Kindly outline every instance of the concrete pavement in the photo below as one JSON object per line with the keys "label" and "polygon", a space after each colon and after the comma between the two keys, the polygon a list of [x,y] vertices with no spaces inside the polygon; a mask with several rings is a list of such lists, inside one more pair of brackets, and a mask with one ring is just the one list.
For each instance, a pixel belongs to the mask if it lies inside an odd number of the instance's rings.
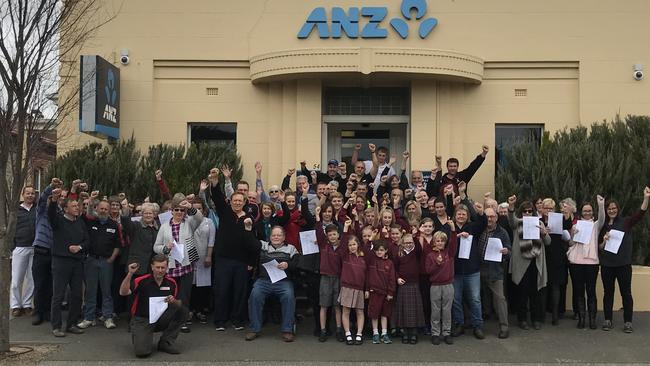
{"label": "concrete pavement", "polygon": [[[600,330],[579,330],[575,328],[575,321],[564,318],[559,326],[545,325],[541,331],[532,330],[524,331],[512,325],[510,339],[501,340],[496,337],[497,327],[495,322],[486,322],[486,340],[476,340],[470,331],[455,340],[455,345],[432,346],[428,337],[421,337],[418,345],[402,345],[399,338],[391,345],[374,345],[368,340],[361,346],[347,346],[331,338],[326,343],[320,343],[311,334],[311,318],[298,325],[296,341],[291,344],[280,341],[278,325],[272,324],[265,326],[261,337],[251,342],[244,341],[245,331],[236,331],[231,328],[219,333],[210,325],[193,324],[191,333],[180,335],[177,343],[183,354],[173,355],[154,353],[147,362],[206,364],[215,362],[242,365],[304,364],[333,365],[354,362],[356,366],[379,362],[402,364],[406,363],[489,364],[513,363],[548,364],[568,363],[575,364],[595,363],[622,364],[650,363],[650,357],[647,352],[650,338],[650,313],[635,313],[635,333],[627,334],[622,333],[622,313],[615,313],[614,330],[607,332]],[[64,338],[54,338],[47,323],[40,326],[32,326],[29,319],[25,317],[11,320],[11,334],[12,344],[30,345],[57,344],[57,350],[48,354],[39,364],[68,366],[94,364],[127,365],[142,361],[133,356],[129,335],[123,320],[115,330],[107,330],[102,325],[88,329],[84,335],[69,335]]]}

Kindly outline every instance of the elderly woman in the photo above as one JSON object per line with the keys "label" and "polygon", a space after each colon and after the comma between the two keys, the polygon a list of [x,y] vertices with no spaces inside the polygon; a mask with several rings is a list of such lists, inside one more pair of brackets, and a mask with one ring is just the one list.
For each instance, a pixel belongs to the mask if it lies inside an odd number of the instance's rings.
{"label": "elderly woman", "polygon": [[[293,245],[286,243],[284,229],[279,226],[274,226],[271,231],[270,242],[261,241],[260,262],[258,273],[258,277],[255,281],[249,299],[250,330],[245,337],[246,341],[251,341],[258,337],[263,323],[263,310],[266,299],[271,296],[277,296],[280,301],[282,312],[282,320],[281,325],[282,339],[286,342],[292,342],[294,338],[293,330],[295,314],[295,303],[294,286],[290,275],[298,263],[299,253]],[[273,283],[264,264],[274,260],[277,262],[276,268],[286,272],[287,277]]]}
{"label": "elderly woman", "polygon": [[[203,214],[189,203],[194,199],[194,195],[185,196],[179,193],[174,196],[171,203],[172,217],[169,221],[162,222],[153,248],[155,253],[164,254],[170,257],[169,264],[168,275],[175,279],[179,289],[177,298],[182,301],[183,305],[189,307],[193,277],[193,263],[199,259],[195,238],[195,232],[203,220]],[[171,255],[173,247],[182,245],[182,258],[174,257]],[[189,332],[189,328],[185,326],[180,330],[184,332]]]}
{"label": "elderly woman", "polygon": [[149,268],[150,261],[154,254],[153,248],[158,234],[159,226],[156,222],[155,217],[155,206],[151,203],[144,203],[141,207],[141,215],[138,220],[132,220],[127,208],[123,210],[123,214],[121,218],[121,222],[124,229],[131,241],[131,245],[129,249],[127,261],[128,264],[137,263],[140,267],[133,273],[138,276],[146,274]]}
{"label": "elderly woman", "polygon": [[530,201],[523,202],[520,206],[521,218],[516,217],[514,212],[516,200],[516,196],[508,197],[509,208],[509,217],[510,225],[513,231],[512,254],[508,271],[512,274],[512,281],[517,285],[518,295],[518,310],[517,315],[520,328],[528,330],[527,315],[529,308],[534,329],[539,330],[544,319],[544,296],[547,283],[547,275],[545,247],[551,244],[551,240],[543,223],[539,220],[540,235],[541,239],[531,240],[523,238],[523,217],[532,216],[536,210]]}

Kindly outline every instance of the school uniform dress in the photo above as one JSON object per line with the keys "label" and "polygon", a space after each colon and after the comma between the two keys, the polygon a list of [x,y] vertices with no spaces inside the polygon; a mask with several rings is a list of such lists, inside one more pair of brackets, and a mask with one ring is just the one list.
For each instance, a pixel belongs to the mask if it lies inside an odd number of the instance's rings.
{"label": "school uniform dress", "polygon": [[411,252],[399,251],[396,257],[392,259],[395,265],[396,277],[405,280],[405,284],[397,286],[397,294],[392,316],[392,324],[398,328],[415,328],[424,326],[426,324],[423,307],[423,303],[419,287],[419,280],[420,272],[419,263],[422,253],[422,249],[418,242]]}

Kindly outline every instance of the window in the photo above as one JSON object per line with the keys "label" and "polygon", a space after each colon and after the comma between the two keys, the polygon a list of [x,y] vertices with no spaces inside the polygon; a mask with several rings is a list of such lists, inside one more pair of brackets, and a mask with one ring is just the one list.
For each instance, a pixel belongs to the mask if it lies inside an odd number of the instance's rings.
{"label": "window", "polygon": [[194,143],[223,144],[236,145],[237,126],[236,123],[217,123],[193,122],[188,124],[188,139],[189,143]]}
{"label": "window", "polygon": [[497,170],[495,168],[495,175],[498,175],[499,168],[507,165],[505,158],[505,151],[518,142],[530,139],[540,144],[543,133],[544,124],[497,124],[495,132],[495,152]]}
{"label": "window", "polygon": [[410,92],[409,88],[387,88],[326,88],[323,92],[323,98],[322,111],[323,115],[410,115]]}

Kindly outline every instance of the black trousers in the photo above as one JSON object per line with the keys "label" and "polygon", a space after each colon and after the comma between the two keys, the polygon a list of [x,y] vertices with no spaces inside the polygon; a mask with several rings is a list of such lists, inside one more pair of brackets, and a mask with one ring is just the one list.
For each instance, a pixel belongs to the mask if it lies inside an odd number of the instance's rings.
{"label": "black trousers", "polygon": [[606,320],[612,320],[612,311],[614,299],[615,285],[615,281],[617,282],[622,299],[624,314],[624,322],[632,322],[633,314],[633,301],[631,289],[632,271],[631,265],[623,265],[625,266],[613,267],[601,266],[601,274],[604,291],[603,302],[604,316]]}
{"label": "black trousers", "polygon": [[77,259],[66,257],[60,257],[52,256],[53,294],[51,304],[51,321],[52,329],[62,329],[62,312],[61,307],[68,285],[70,289],[68,301],[69,311],[65,329],[75,326],[81,315],[82,303],[82,286],[84,277],[83,266],[83,262]]}
{"label": "black trousers", "polygon": [[[599,265],[570,264],[569,268],[571,277],[573,302],[578,313],[586,313],[585,304],[592,304],[593,308],[592,311],[596,311],[597,302],[596,293],[596,283],[599,269]],[[585,293],[586,291],[587,301],[585,301]]]}
{"label": "black trousers", "polygon": [[209,311],[210,307],[212,291],[210,286],[198,287],[196,285],[192,285],[190,305],[190,309],[194,312],[198,312],[206,314]]}
{"label": "black trousers", "polygon": [[176,281],[178,288],[178,293],[177,298],[181,301],[183,305],[189,309],[191,298],[193,277],[193,273],[191,272],[179,277],[175,277],[174,280]]}
{"label": "black trousers", "polygon": [[153,334],[156,332],[162,332],[159,343],[173,344],[176,340],[181,327],[185,322],[188,316],[188,309],[184,306],[169,306],[165,312],[161,316],[156,323],[150,324],[148,318],[134,316],[131,320],[131,327],[132,341],[136,356],[141,357],[145,357],[152,353]]}
{"label": "black trousers", "polygon": [[545,287],[538,290],[537,285],[538,270],[536,266],[535,260],[531,260],[527,269],[521,281],[518,286],[518,311],[517,313],[518,321],[526,321],[528,309],[530,307],[531,317],[532,322],[543,322],[545,313],[544,311]]}
{"label": "black trousers", "polygon": [[34,282],[34,302],[36,313],[36,315],[45,320],[49,320],[51,311],[52,293],[53,280],[52,279],[52,258],[49,250],[47,249],[35,246],[32,268],[32,274]]}
{"label": "black trousers", "polygon": [[246,264],[232,259],[216,256],[213,262],[214,274],[213,288],[214,296],[214,323],[216,327],[224,326],[227,321],[232,320],[233,324],[239,326],[244,326],[247,319],[247,315],[248,309],[247,304],[249,281],[249,275]]}

